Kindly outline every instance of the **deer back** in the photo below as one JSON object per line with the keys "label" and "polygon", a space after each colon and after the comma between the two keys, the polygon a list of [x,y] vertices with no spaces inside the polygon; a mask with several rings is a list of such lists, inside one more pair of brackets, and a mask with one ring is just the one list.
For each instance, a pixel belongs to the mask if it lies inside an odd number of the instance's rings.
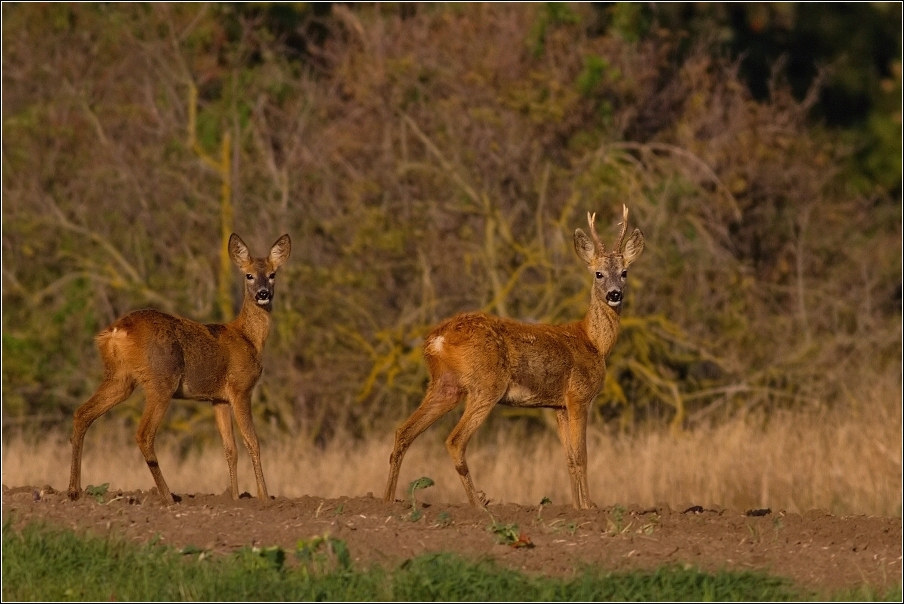
{"label": "deer back", "polygon": [[546,406],[552,401],[560,401],[569,389],[575,387],[582,391],[596,388],[604,377],[604,366],[600,365],[597,353],[579,323],[560,325],[530,324],[479,313],[464,313],[455,316],[438,326],[425,340],[425,355],[432,375],[437,376],[447,372],[454,375],[456,383],[467,391],[488,390],[500,394],[500,403],[516,406]]}

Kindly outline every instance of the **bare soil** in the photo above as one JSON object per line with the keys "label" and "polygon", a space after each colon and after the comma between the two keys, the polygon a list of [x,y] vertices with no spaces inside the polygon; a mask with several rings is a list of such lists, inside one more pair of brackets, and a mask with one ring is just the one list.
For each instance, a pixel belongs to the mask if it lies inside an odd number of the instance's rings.
{"label": "bare soil", "polygon": [[[155,491],[106,492],[102,502],[88,495],[75,502],[49,486],[2,487],[2,516],[14,529],[36,521],[102,535],[117,535],[140,542],[157,541],[178,548],[193,546],[224,555],[244,546],[280,546],[293,553],[299,540],[327,534],[345,541],[358,569],[375,564],[393,566],[418,555],[441,551],[454,552],[473,559],[493,558],[501,565],[530,573],[567,577],[591,564],[610,571],[650,569],[669,564],[690,565],[710,572],[723,569],[764,571],[793,579],[798,584],[822,592],[865,586],[884,588],[902,584],[902,519],[860,516],[836,517],[818,509],[801,515],[772,510],[707,509],[689,504],[680,508],[626,506],[577,511],[569,505],[520,506],[491,504],[484,510],[461,504],[419,504],[420,518],[413,521],[411,502],[402,500],[389,505],[372,496],[331,499],[307,496],[299,498],[276,497],[264,502],[246,495],[234,502],[228,495],[182,494],[180,502],[166,507]],[[499,533],[521,538],[517,543],[500,543]]]}

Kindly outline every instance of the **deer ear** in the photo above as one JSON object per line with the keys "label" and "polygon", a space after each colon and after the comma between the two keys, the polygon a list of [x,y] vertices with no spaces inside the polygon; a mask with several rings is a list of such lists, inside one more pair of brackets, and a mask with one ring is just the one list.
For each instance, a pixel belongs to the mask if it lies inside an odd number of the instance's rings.
{"label": "deer ear", "polygon": [[250,254],[247,247],[237,234],[233,233],[229,238],[228,247],[231,259],[237,267],[241,268],[250,261]]}
{"label": "deer ear", "polygon": [[635,229],[625,246],[624,252],[623,253],[624,265],[626,267],[639,257],[644,248],[644,236],[640,229]]}
{"label": "deer ear", "polygon": [[285,234],[276,241],[272,247],[269,255],[269,259],[275,270],[288,259],[291,249],[291,242],[288,234]]}
{"label": "deer ear", "polygon": [[574,236],[574,244],[576,253],[583,261],[589,265],[594,260],[596,252],[596,247],[594,242],[580,229],[576,229]]}

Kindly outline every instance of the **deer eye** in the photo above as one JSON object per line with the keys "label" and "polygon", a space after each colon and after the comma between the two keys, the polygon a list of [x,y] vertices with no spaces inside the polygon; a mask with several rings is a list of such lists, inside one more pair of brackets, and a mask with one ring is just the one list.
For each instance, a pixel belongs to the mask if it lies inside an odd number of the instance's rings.
{"label": "deer eye", "polygon": [[622,278],[627,278],[628,272],[627,270],[623,270],[621,274],[622,276]]}
{"label": "deer eye", "polygon": [[598,271],[595,274],[596,278],[598,279],[602,279],[603,277],[603,273]]}
{"label": "deer eye", "polygon": [[254,279],[254,276],[251,274],[246,274],[245,276],[248,281],[249,279],[249,281]]}
{"label": "deer eye", "polygon": [[270,274],[269,273],[268,279],[272,281],[273,280],[275,279],[275,272],[274,272]]}

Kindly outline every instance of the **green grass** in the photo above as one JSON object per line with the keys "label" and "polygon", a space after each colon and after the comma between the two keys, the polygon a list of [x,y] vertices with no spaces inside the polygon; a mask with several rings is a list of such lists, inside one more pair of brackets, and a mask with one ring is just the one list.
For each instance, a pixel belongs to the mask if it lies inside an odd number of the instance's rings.
{"label": "green grass", "polygon": [[[354,569],[345,542],[325,536],[302,542],[292,557],[280,548],[243,549],[229,556],[208,555],[196,548],[179,551],[159,545],[138,545],[118,539],[81,536],[71,531],[32,524],[18,532],[5,523],[2,538],[2,595],[4,600],[45,601],[113,600],[138,601],[243,601],[247,600],[310,601],[589,601],[612,600],[647,601],[786,601],[816,597],[796,588],[786,580],[755,573],[722,572],[713,574],[675,567],[662,568],[654,572],[609,573],[588,569],[574,579],[534,577],[500,567],[489,561],[470,561],[448,554],[427,555],[412,559],[393,569],[380,568]],[[842,596],[870,600],[900,600],[900,587],[893,593],[853,592]]]}

